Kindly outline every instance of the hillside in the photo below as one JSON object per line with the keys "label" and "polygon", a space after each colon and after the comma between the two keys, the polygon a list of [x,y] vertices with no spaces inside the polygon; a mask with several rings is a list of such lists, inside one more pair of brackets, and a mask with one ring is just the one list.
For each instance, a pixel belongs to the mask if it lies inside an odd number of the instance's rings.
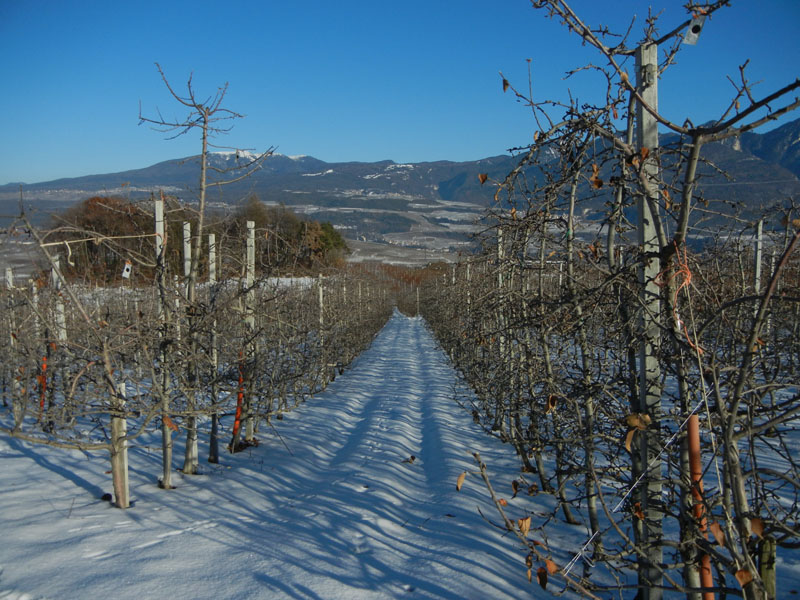
{"label": "hillside", "polygon": [[[286,156],[277,154],[269,157],[251,178],[211,191],[211,206],[224,211],[255,193],[265,203],[284,204],[299,213],[313,215],[318,220],[331,222],[349,238],[429,249],[442,248],[461,249],[469,244],[468,234],[476,229],[475,222],[493,201],[492,185],[481,186],[477,174],[486,173],[490,180],[501,180],[516,164],[518,158],[508,155],[467,162],[443,161],[399,164],[392,161],[328,163],[309,156]],[[740,139],[706,146],[702,153],[715,166],[706,168],[701,190],[708,201],[741,202],[755,215],[761,208],[800,193],[800,119],[763,134],[746,134]],[[197,159],[189,157],[163,162],[141,169],[23,185],[24,197],[35,218],[95,194],[118,194],[134,199],[146,197],[158,188],[192,202],[198,174]],[[0,215],[15,215],[19,199],[19,184],[0,185]],[[212,166],[225,170],[240,164],[246,158],[229,152],[212,155]],[[582,208],[589,215],[607,199],[603,193]],[[674,141],[674,136],[663,136],[662,145]],[[728,174],[726,179],[716,168]]]}

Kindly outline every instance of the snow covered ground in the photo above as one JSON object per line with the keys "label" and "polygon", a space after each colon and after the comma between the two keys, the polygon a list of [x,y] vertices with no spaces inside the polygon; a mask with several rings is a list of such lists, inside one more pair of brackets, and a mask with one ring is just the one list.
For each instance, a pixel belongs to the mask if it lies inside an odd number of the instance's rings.
{"label": "snow covered ground", "polygon": [[[506,490],[519,469],[510,448],[485,435],[452,400],[457,377],[420,320],[395,314],[368,350],[323,393],[259,432],[260,446],[236,455],[225,454],[220,465],[205,464],[202,475],[173,477],[178,489],[163,491],[155,486],[161,457],[156,433],[137,439],[129,455],[133,507],[122,512],[99,498],[111,490],[108,457],[33,445],[0,436],[0,598],[5,600],[90,599],[308,598],[312,599],[425,598],[528,598],[543,591],[526,580],[523,556],[513,539],[484,521],[477,509],[497,521],[478,477],[470,476],[459,493],[454,487],[460,472],[476,469],[471,452],[480,451],[499,487]],[[521,517],[531,499],[509,499],[509,512]],[[572,529],[572,546],[586,531]]]}

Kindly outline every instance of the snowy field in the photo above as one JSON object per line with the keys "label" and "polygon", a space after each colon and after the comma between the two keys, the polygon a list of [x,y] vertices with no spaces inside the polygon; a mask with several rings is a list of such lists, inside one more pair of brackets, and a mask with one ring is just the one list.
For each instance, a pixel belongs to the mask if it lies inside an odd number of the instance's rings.
{"label": "snowy field", "polygon": [[[223,454],[220,465],[203,464],[201,476],[173,475],[178,489],[163,491],[155,485],[160,469],[160,433],[155,431],[135,440],[129,456],[133,507],[122,512],[99,498],[111,490],[108,456],[40,447],[0,435],[0,600],[181,599],[476,599],[550,597],[574,598],[554,576],[545,591],[526,579],[525,554],[512,536],[486,521],[500,522],[476,471],[471,452],[480,452],[511,519],[532,515],[531,537],[546,544],[547,555],[560,566],[566,565],[589,536],[587,525],[571,526],[551,519],[553,497],[546,494],[511,496],[511,484],[520,474],[512,449],[485,435],[453,398],[461,383],[421,320],[395,314],[369,349],[326,390],[259,433],[260,445],[236,455]],[[797,551],[780,550],[777,565],[780,597],[798,597],[800,570]],[[182,435],[177,435],[174,469],[181,464]],[[459,493],[454,487],[460,472],[471,471]]]}
{"label": "snowy field", "polygon": [[[308,598],[313,599],[443,598],[454,599],[525,598],[545,593],[525,576],[524,555],[513,539],[483,520],[477,509],[497,521],[479,477],[469,475],[460,493],[454,487],[460,472],[476,469],[471,452],[480,451],[498,488],[506,491],[519,470],[510,448],[485,435],[452,400],[456,376],[421,321],[395,314],[368,350],[324,392],[259,433],[260,446],[236,455],[223,454],[221,465],[204,464],[201,476],[174,476],[177,489],[164,492],[155,485],[160,466],[159,436],[155,433],[136,440],[129,456],[133,507],[123,512],[99,498],[111,490],[108,457],[33,445],[0,436],[0,596],[3,600],[90,599]],[[515,518],[531,507],[531,498],[509,500],[509,511]],[[572,528],[561,542],[569,549],[586,532]],[[176,436],[176,450],[182,446],[182,436]],[[566,551],[556,556],[563,565]]]}

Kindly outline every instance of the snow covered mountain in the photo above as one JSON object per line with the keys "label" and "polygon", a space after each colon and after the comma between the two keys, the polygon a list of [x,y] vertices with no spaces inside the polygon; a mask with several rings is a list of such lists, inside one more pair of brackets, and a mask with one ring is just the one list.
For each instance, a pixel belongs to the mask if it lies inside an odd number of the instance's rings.
{"label": "snow covered mountain", "polygon": [[[461,248],[469,243],[467,234],[476,229],[475,221],[493,201],[493,185],[481,185],[477,174],[486,173],[491,181],[502,180],[516,164],[516,159],[509,155],[467,162],[443,161],[399,164],[392,161],[328,163],[310,156],[288,156],[276,154],[266,159],[252,176],[228,186],[213,188],[210,198],[214,209],[225,210],[253,195],[270,204],[284,204],[300,214],[313,215],[313,219],[331,222],[349,238],[425,248]],[[800,119],[763,134],[746,134],[739,139],[705,146],[703,152],[715,165],[733,176],[732,182],[719,177],[705,196],[727,201],[737,201],[756,208],[775,200],[800,194]],[[198,157],[186,157],[155,164],[146,168],[31,184],[23,187],[26,201],[42,221],[46,214],[93,195],[114,194],[136,199],[147,197],[158,188],[190,202],[194,200],[199,174]],[[242,151],[214,153],[210,158],[211,176],[251,162],[253,155]],[[15,214],[19,196],[18,184],[0,185],[0,215]],[[598,198],[595,204],[587,203],[585,211],[602,213],[603,198]]]}

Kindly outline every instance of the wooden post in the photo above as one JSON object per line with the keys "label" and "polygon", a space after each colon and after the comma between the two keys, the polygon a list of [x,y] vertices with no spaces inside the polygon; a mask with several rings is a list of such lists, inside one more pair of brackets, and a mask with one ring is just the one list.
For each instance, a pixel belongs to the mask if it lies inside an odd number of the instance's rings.
{"label": "wooden post", "polygon": [[[633,467],[640,472],[647,471],[642,483],[641,507],[646,519],[640,525],[640,543],[645,547],[646,557],[639,558],[639,574],[640,596],[643,600],[657,600],[661,598],[662,575],[655,566],[662,564],[662,514],[658,507],[661,500],[661,462],[658,458],[661,410],[660,369],[658,358],[659,341],[660,289],[656,281],[659,271],[659,246],[656,227],[659,171],[657,159],[658,137],[657,121],[641,102],[636,102],[637,142],[644,175],[644,189],[638,200],[638,240],[641,259],[638,276],[640,305],[639,332],[640,336],[639,357],[639,406],[633,411],[650,415],[652,425],[638,437],[641,441],[638,454],[639,465]],[[636,86],[642,99],[654,112],[658,107],[658,49],[656,44],[649,43],[638,46],[636,53]]]}
{"label": "wooden post", "polygon": [[130,507],[127,446],[127,423],[125,415],[126,393],[126,383],[120,383],[117,387],[117,397],[112,400],[111,433],[111,466],[115,501],[117,508],[126,508]]}
{"label": "wooden post", "polygon": [[764,585],[768,600],[772,600],[777,598],[776,563],[777,551],[777,545],[774,539],[769,536],[765,536],[759,543],[759,573]]}

